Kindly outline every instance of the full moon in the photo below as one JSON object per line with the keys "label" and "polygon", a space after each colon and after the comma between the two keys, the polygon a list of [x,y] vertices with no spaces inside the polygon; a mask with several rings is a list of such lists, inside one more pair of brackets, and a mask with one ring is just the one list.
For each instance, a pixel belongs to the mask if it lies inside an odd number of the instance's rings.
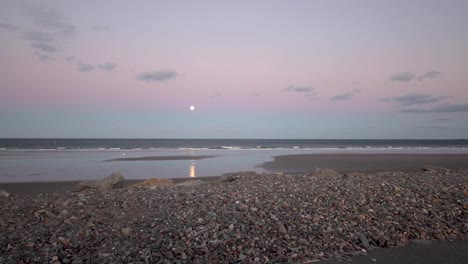
{"label": "full moon", "polygon": [[196,108],[193,106],[194,105],[190,106],[190,110],[192,111]]}

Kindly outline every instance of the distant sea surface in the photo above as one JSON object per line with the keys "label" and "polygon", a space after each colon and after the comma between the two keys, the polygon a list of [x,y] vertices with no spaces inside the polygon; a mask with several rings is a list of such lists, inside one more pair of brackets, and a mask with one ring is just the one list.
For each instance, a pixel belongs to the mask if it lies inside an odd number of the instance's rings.
{"label": "distant sea surface", "polygon": [[[0,182],[66,181],[102,178],[116,171],[122,171],[127,179],[200,177],[204,176],[217,176],[227,173],[238,171],[253,170],[259,172],[266,171],[257,165],[272,160],[273,156],[296,154],[468,154],[468,140],[321,140],[271,139],[0,139]],[[111,159],[149,157],[155,156],[178,156],[195,157],[181,160],[140,160],[104,162]],[[197,159],[196,156],[214,156],[210,158]]]}
{"label": "distant sea surface", "polygon": [[468,148],[468,140],[461,139],[459,140],[353,140],[346,139],[326,140],[304,139],[0,139],[0,150],[79,150],[132,149],[292,149],[345,149],[394,148]]}

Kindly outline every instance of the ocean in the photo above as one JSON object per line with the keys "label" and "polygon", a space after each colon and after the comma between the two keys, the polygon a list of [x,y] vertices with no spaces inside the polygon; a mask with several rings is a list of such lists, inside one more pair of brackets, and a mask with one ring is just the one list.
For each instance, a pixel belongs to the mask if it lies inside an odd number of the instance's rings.
{"label": "ocean", "polygon": [[291,149],[341,149],[392,148],[459,148],[468,148],[468,140],[463,139],[455,140],[372,140],[340,139],[328,140],[306,139],[34,139],[0,139],[0,150],[84,150],[123,149]]}
{"label": "ocean", "polygon": [[[162,178],[177,178],[207,176],[218,176],[226,173],[249,170],[260,172],[267,172],[259,164],[270,161],[274,156],[294,154],[468,154],[468,140],[346,140],[342,139],[332,140],[286,139],[0,139],[0,182],[64,181],[95,179],[102,178],[116,171],[121,171],[127,179]],[[141,160],[110,162],[104,162],[111,159],[148,157],[151,156],[163,156],[169,158],[162,160]],[[170,160],[171,156],[179,156],[194,157],[203,155],[215,156],[211,158],[199,159]]]}

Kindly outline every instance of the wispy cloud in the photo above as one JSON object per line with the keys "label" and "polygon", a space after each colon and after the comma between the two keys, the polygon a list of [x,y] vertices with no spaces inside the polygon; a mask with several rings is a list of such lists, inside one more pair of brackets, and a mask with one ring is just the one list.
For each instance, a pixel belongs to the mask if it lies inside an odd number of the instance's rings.
{"label": "wispy cloud", "polygon": [[309,86],[290,86],[283,88],[284,91],[295,92],[303,93],[307,93],[311,92],[316,88],[313,88]]}
{"label": "wispy cloud", "polygon": [[88,72],[93,70],[96,68],[93,65],[84,63],[80,63],[77,70],[81,72]]}
{"label": "wispy cloud", "polygon": [[136,77],[137,80],[148,82],[162,82],[167,81],[175,78],[179,75],[176,71],[172,70],[166,70],[168,69],[164,70],[149,72],[145,72],[138,75]]}
{"label": "wispy cloud", "polygon": [[468,103],[463,103],[465,104],[445,104],[430,108],[422,109],[401,109],[400,112],[405,113],[447,113],[464,112],[468,112]]}
{"label": "wispy cloud", "polygon": [[106,25],[96,25],[91,28],[91,29],[95,31],[109,31],[111,29],[110,26]]}
{"label": "wispy cloud", "polygon": [[435,78],[442,74],[442,72],[435,70],[431,70],[426,72],[420,76],[418,78],[419,81],[423,81],[425,79],[431,78]]}
{"label": "wispy cloud", "polygon": [[75,60],[75,57],[73,56],[69,56],[64,59],[67,61],[71,61]]}
{"label": "wispy cloud", "polygon": [[455,119],[447,117],[446,117],[443,117],[439,118],[435,118],[432,120],[439,121],[450,121]]}
{"label": "wispy cloud", "polygon": [[117,66],[117,64],[112,62],[106,62],[108,63],[100,64],[99,67],[100,69],[110,71],[116,68]]}
{"label": "wispy cloud", "polygon": [[31,47],[41,50],[43,52],[54,53],[58,51],[58,49],[54,46],[50,45],[46,43],[43,43],[39,42],[37,43],[33,43],[32,42]]}
{"label": "wispy cloud", "polygon": [[39,52],[35,52],[34,55],[36,55],[37,59],[42,62],[51,61],[56,60],[51,55]]}
{"label": "wispy cloud", "polygon": [[23,6],[24,11],[31,16],[36,25],[41,27],[52,31],[55,33],[66,35],[73,35],[75,32],[75,26],[68,22],[65,14],[58,10],[41,3],[34,3],[32,4],[28,4]]}
{"label": "wispy cloud", "polygon": [[54,41],[55,38],[53,34],[46,32],[34,30],[26,30],[23,35],[23,39],[30,40],[36,42],[49,42]]}
{"label": "wispy cloud", "polygon": [[19,27],[6,23],[4,23],[0,22],[0,29],[8,30],[13,31],[18,30],[19,28]]}
{"label": "wispy cloud", "polygon": [[423,125],[418,125],[414,126],[417,128],[426,129],[443,129],[441,130],[450,129],[464,129],[456,126],[444,124],[421,124]]}
{"label": "wispy cloud", "polygon": [[412,80],[416,77],[416,74],[409,72],[400,72],[391,76],[389,80],[391,81],[408,82]]}
{"label": "wispy cloud", "polygon": [[223,95],[221,93],[217,92],[210,94],[210,96],[208,97],[213,98],[220,97]]}
{"label": "wispy cloud", "polygon": [[451,96],[436,96],[429,94],[422,94],[412,93],[401,96],[395,96],[393,97],[380,99],[380,101],[387,102],[393,102],[398,104],[401,106],[406,106],[436,103],[446,99],[451,98]]}
{"label": "wispy cloud", "polygon": [[355,95],[361,92],[362,91],[358,89],[354,89],[353,91],[343,94],[336,95],[330,98],[330,100],[334,101],[341,100],[348,100],[352,99]]}

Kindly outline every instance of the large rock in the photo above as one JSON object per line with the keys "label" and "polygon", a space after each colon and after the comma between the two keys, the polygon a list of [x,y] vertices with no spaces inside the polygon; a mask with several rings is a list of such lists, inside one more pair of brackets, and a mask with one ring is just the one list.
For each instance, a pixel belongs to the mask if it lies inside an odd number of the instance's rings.
{"label": "large rock", "polygon": [[178,184],[175,186],[196,186],[201,185],[207,183],[201,180],[188,180],[190,181],[186,181]]}
{"label": "large rock", "polygon": [[140,187],[153,188],[160,186],[171,186],[173,185],[173,181],[168,179],[163,179],[151,178],[141,182],[137,183],[132,186],[136,187]]}
{"label": "large rock", "polygon": [[10,194],[9,193],[5,191],[0,189],[0,197],[10,197]]}
{"label": "large rock", "polygon": [[424,165],[422,168],[423,171],[433,172],[440,171],[446,171],[449,169],[440,166],[428,165]]}
{"label": "large rock", "polygon": [[342,175],[338,172],[334,170],[330,169],[316,169],[314,173],[313,174],[314,176],[329,177],[334,177]]}
{"label": "large rock", "polygon": [[238,180],[242,177],[247,176],[257,175],[257,173],[253,171],[245,171],[241,172],[229,173],[223,175],[220,180],[222,182],[233,182]]}
{"label": "large rock", "polygon": [[99,180],[85,181],[78,183],[75,187],[75,191],[81,191],[89,189],[106,190],[110,190],[114,189],[121,188],[123,187],[124,179],[123,174],[119,172],[115,173],[114,173],[107,177]]}

